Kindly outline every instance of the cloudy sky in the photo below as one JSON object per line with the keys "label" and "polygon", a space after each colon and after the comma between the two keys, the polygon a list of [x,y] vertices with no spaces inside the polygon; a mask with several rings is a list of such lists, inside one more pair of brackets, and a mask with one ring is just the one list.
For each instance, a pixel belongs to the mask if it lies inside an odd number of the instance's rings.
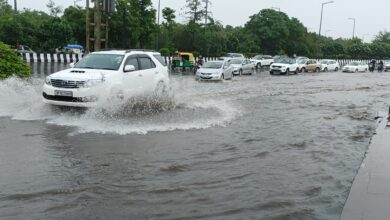
{"label": "cloudy sky", "polygon": [[[390,13],[388,13],[390,6],[390,0],[334,0],[334,3],[330,4],[324,6],[322,29],[322,34],[336,38],[340,37],[347,38],[352,37],[353,27],[353,21],[347,18],[356,18],[356,30],[355,35],[367,41],[371,40],[379,31],[390,29]],[[245,24],[248,20],[250,15],[254,14],[265,8],[277,8],[286,13],[291,17],[297,17],[311,32],[318,32],[319,28],[321,9],[321,3],[327,0],[228,0],[209,0],[213,3],[210,8],[214,18],[226,25],[240,26]],[[47,11],[46,5],[49,0],[18,0],[18,9],[28,8]],[[181,10],[185,4],[185,0],[161,0],[161,8],[168,7],[174,8],[179,21],[183,21]],[[65,7],[75,4],[75,0],[53,0],[56,4]],[[76,0],[76,4],[81,6],[86,4],[84,0]],[[158,0],[152,0],[155,7],[157,9]]]}

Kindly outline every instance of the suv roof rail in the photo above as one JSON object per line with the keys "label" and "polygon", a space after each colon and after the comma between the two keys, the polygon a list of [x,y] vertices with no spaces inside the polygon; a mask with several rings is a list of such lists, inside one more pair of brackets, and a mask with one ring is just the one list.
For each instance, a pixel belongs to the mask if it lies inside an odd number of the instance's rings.
{"label": "suv roof rail", "polygon": [[157,51],[149,49],[129,49],[125,51],[127,52],[125,53],[129,53],[134,51],[143,52],[157,52]]}

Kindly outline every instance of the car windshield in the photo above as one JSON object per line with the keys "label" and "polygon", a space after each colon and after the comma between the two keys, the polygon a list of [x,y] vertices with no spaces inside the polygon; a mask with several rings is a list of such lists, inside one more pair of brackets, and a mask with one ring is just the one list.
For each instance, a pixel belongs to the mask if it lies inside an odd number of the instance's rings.
{"label": "car windshield", "polygon": [[243,62],[243,60],[237,59],[232,59],[232,61],[231,59],[229,63],[232,64],[242,64]]}
{"label": "car windshield", "polygon": [[284,58],[285,59],[281,59],[277,62],[284,64],[289,64],[293,63],[293,60]]}
{"label": "car windshield", "polygon": [[258,59],[259,60],[263,58],[261,55],[258,55],[254,57],[254,59]]}
{"label": "car windshield", "polygon": [[223,62],[208,62],[204,64],[203,67],[204,68],[214,69],[218,69],[222,68]]}
{"label": "car windshield", "polygon": [[75,68],[92,69],[113,70],[118,70],[121,64],[124,57],[124,55],[108,54],[90,54],[82,59],[74,66]]}
{"label": "car windshield", "polygon": [[305,64],[307,60],[303,59],[299,59],[301,60],[298,60],[298,64]]}
{"label": "car windshield", "polygon": [[349,64],[352,66],[358,66],[360,64],[357,62],[353,62]]}
{"label": "car windshield", "polygon": [[330,62],[326,60],[324,60],[319,63],[324,64],[328,64]]}

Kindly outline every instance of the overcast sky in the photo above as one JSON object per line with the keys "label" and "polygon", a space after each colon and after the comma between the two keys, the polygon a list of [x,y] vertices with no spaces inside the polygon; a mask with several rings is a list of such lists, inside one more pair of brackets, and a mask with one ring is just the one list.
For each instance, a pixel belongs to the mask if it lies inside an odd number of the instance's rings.
{"label": "overcast sky", "polygon": [[[390,29],[390,14],[388,11],[390,8],[390,0],[334,0],[334,3],[325,5],[324,8],[322,28],[322,35],[326,35],[335,38],[341,37],[346,38],[352,37],[353,27],[353,21],[347,18],[356,18],[356,28],[355,35],[367,41],[371,40],[379,31]],[[321,7],[322,0],[224,0],[210,0],[212,3],[210,9],[214,18],[225,25],[242,26],[249,20],[249,16],[257,13],[262,9],[275,7],[286,13],[291,17],[297,17],[310,31],[318,33],[320,21]],[[17,0],[19,9],[26,8],[47,11],[46,5],[50,0]],[[176,15],[179,21],[183,21],[181,10],[185,4],[185,0],[161,0],[161,9],[165,7],[170,7],[176,10]],[[75,0],[53,0],[57,5],[61,5],[65,8],[74,4]],[[77,4],[81,6],[85,5],[85,0],[78,0]],[[157,9],[158,0],[152,0],[155,7]],[[7,1],[12,2],[12,0]]]}

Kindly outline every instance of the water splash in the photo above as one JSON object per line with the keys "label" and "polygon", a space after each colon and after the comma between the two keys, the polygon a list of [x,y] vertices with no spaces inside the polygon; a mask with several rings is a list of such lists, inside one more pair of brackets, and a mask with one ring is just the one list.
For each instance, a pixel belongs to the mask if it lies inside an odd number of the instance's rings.
{"label": "water splash", "polygon": [[[239,109],[231,107],[226,101],[220,100],[216,101],[212,99],[206,99],[198,98],[196,93],[191,90],[186,91],[181,87],[177,85],[173,85],[173,93],[179,93],[174,89],[180,87],[180,94],[176,96],[171,95],[166,97],[155,96],[138,98],[119,98],[102,96],[96,106],[89,109],[66,108],[51,106],[43,103],[41,98],[43,80],[34,78],[30,80],[25,80],[17,78],[11,78],[0,82],[0,102],[5,104],[0,105],[0,117],[10,117],[16,120],[45,120],[47,123],[64,126],[68,126],[76,128],[76,133],[87,133],[91,132],[102,133],[112,133],[121,135],[134,133],[143,134],[150,132],[180,130],[199,129],[203,129],[215,126],[224,126],[234,119],[239,113]],[[110,94],[103,91],[101,94]]]}

